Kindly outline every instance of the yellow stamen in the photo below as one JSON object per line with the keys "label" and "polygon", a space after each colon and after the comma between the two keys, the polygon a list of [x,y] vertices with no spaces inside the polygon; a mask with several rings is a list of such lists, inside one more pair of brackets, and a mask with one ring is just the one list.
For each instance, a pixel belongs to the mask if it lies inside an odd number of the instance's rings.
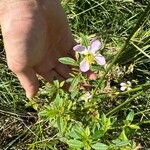
{"label": "yellow stamen", "polygon": [[94,62],[94,56],[89,53],[87,54],[85,59],[91,64],[95,63]]}

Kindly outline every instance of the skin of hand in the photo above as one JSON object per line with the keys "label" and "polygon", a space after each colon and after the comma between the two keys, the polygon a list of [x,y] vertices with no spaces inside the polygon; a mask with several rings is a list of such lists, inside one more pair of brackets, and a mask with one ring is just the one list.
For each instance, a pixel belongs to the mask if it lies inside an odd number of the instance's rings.
{"label": "skin of hand", "polygon": [[7,61],[8,67],[15,73],[26,92],[27,97],[30,98],[34,96],[37,92],[39,88],[37,74],[41,76],[48,81],[52,80],[54,76],[58,76],[61,78],[65,79],[68,77],[70,70],[68,67],[63,65],[58,62],[59,57],[67,56],[71,55],[72,48],[76,44],[73,38],[67,22],[66,16],[60,4],[60,0],[1,0],[0,5],[0,21],[3,38]]}

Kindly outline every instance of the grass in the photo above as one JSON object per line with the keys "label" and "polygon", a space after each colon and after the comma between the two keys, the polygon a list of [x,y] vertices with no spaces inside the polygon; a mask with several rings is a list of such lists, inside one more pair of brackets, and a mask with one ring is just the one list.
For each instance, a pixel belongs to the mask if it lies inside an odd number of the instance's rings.
{"label": "grass", "polygon": [[[97,0],[63,0],[62,2],[63,6],[66,11],[73,33],[76,38],[80,36],[80,34],[89,35],[94,34],[102,40],[103,44],[103,53],[108,55],[108,61],[114,58],[119,49],[123,47],[124,42],[131,32],[140,15],[144,10],[148,4],[148,0],[137,0],[133,1],[125,0],[105,0],[101,1]],[[51,128],[48,124],[38,119],[36,111],[31,107],[27,107],[26,105],[28,101],[25,96],[16,77],[8,70],[6,65],[2,42],[0,42],[0,49],[1,53],[0,60],[0,101],[0,149],[37,149],[47,149],[51,149],[51,141],[57,139],[55,129]],[[135,80],[135,86],[143,87],[140,84],[149,84],[150,76],[150,54],[149,50],[150,44],[150,15],[148,14],[138,31],[134,35],[131,40],[131,43],[126,47],[126,51],[120,57],[115,66],[111,70],[113,71],[107,75],[112,78],[110,85],[112,87],[116,86],[122,80],[117,77],[117,70],[123,72],[122,79],[127,80]],[[147,150],[150,146],[150,105],[150,90],[143,88],[140,94],[138,93],[132,97],[131,93],[125,93],[131,97],[127,100],[131,103],[123,104],[124,97],[121,97],[122,101],[118,101],[118,97],[108,101],[101,102],[99,107],[109,115],[112,113],[117,113],[118,117],[125,116],[131,109],[135,111],[135,122],[138,122],[140,126],[140,130],[137,132],[133,132],[132,137],[143,146],[143,149]],[[38,99],[45,102],[49,101],[48,89],[44,89],[46,94],[41,94]],[[57,149],[67,149],[65,144],[59,143],[57,145]],[[116,112],[117,107],[115,106],[120,106],[122,111]]]}

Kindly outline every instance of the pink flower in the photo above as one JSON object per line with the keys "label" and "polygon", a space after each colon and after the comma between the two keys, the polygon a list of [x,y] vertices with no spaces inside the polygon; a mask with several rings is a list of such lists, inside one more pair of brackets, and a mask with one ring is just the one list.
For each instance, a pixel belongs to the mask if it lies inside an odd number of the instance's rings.
{"label": "pink flower", "polygon": [[87,49],[85,46],[81,45],[82,44],[77,45],[73,48],[74,50],[75,51],[83,55],[84,55],[84,59],[80,62],[80,69],[82,72],[86,72],[90,69],[90,65],[96,62],[98,62],[96,63],[102,66],[104,66],[106,63],[105,57],[103,56],[99,53],[98,52],[98,51],[101,47],[101,42],[99,40],[95,39],[90,42],[90,47],[89,45]]}

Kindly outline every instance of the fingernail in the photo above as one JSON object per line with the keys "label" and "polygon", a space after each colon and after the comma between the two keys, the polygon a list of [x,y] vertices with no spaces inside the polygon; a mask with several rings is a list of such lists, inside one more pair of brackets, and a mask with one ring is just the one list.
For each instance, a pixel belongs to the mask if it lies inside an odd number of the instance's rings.
{"label": "fingernail", "polygon": [[26,92],[26,97],[29,99],[33,98],[33,94],[32,94],[28,92]]}

